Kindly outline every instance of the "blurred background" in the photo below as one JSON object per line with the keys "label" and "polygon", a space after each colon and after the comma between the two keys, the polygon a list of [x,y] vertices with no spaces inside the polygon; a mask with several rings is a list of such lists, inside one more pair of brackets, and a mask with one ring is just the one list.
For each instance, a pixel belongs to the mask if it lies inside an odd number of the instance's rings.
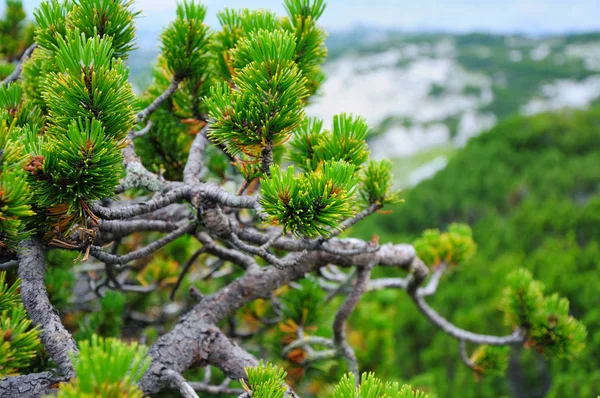
{"label": "blurred background", "polygon": [[[328,78],[320,94],[309,107],[308,114],[331,120],[331,115],[344,111],[364,115],[372,128],[370,147],[375,157],[393,159],[397,185],[404,190],[405,203],[392,209],[392,214],[376,215],[352,232],[366,239],[377,233],[383,241],[410,242],[428,228],[445,229],[452,221],[470,224],[479,249],[476,257],[446,275],[431,305],[461,327],[483,333],[510,332],[499,315],[498,304],[505,274],[518,267],[526,267],[552,291],[567,297],[571,303],[571,313],[585,323],[589,332],[586,351],[580,358],[546,361],[543,352],[521,349],[512,350],[507,373],[501,377],[478,377],[460,361],[456,342],[433,327],[414,308],[408,297],[401,291],[374,292],[367,295],[352,318],[350,337],[363,370],[374,370],[382,379],[408,382],[439,397],[597,397],[600,393],[600,164],[600,0],[466,0],[454,1],[330,0],[321,22],[328,31],[329,58],[325,67]],[[147,85],[158,50],[157,36],[174,15],[174,0],[139,0],[135,7],[143,11],[138,21],[139,48],[129,61],[139,91]],[[207,0],[209,25],[218,30],[216,12],[225,7],[270,8],[284,15],[281,0]],[[311,369],[317,376],[312,392],[319,392],[319,379],[327,379],[328,367]],[[39,2],[25,0],[29,16]]]}

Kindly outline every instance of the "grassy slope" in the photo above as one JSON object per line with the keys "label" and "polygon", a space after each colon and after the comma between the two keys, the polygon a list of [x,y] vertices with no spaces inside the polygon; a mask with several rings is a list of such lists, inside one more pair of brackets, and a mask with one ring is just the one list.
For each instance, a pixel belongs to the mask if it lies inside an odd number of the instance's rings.
{"label": "grassy slope", "polygon": [[[416,384],[428,387],[443,397],[496,397],[506,395],[517,388],[526,389],[528,397],[544,396],[544,390],[550,389],[548,397],[600,395],[600,326],[598,267],[600,230],[600,107],[586,111],[544,114],[528,118],[517,117],[501,123],[489,132],[472,140],[452,158],[447,168],[428,181],[405,193],[406,203],[394,209],[393,215],[377,215],[352,231],[366,238],[372,233],[380,234],[383,241],[409,241],[428,227],[444,227],[452,221],[466,222],[472,225],[480,249],[474,259],[445,277],[438,293],[430,302],[443,314],[462,327],[489,333],[508,332],[496,310],[505,274],[519,266],[526,267],[551,290],[570,298],[573,314],[587,323],[589,334],[586,355],[573,361],[554,361],[546,366],[539,355],[527,351],[514,362],[521,365],[525,377],[518,383],[516,378],[476,381],[458,358],[456,342],[438,332],[417,313],[403,292],[381,292],[371,294],[353,319],[355,329],[368,322],[370,332],[355,332],[362,364],[377,371],[380,376],[389,379],[412,379]],[[551,375],[552,384],[548,386],[547,375]]]}

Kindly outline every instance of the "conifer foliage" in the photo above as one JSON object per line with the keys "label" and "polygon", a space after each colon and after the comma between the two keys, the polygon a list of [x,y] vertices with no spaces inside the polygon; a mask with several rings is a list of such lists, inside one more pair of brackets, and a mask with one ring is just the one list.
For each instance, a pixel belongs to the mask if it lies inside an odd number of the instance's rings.
{"label": "conifer foliage", "polygon": [[544,288],[542,283],[534,280],[530,272],[524,269],[520,269],[515,271],[508,276],[508,283],[503,296],[502,305],[507,323],[520,326],[524,329],[528,345],[549,357],[562,357],[573,358],[583,350],[586,334],[586,330],[582,323],[573,318],[569,313],[569,303],[567,299],[559,297],[556,293],[546,297],[543,292]]}
{"label": "conifer foliage", "polygon": [[[476,246],[469,226],[454,224],[445,232],[429,229],[413,244],[380,244],[377,235],[369,241],[337,237],[368,216],[403,200],[394,188],[390,162],[370,160],[368,123],[362,116],[340,113],[329,122],[307,117],[305,108],[324,80],[325,33],[317,22],[325,10],[324,0],[283,0],[287,16],[281,17],[267,10],[223,10],[217,14],[221,26],[215,33],[206,24],[207,9],[202,2],[185,0],[176,6],[174,21],[160,34],[160,51],[149,86],[139,98],[134,94],[126,61],[134,47],[136,10],[131,0],[48,0],[35,11],[35,43],[21,60],[12,58],[13,46],[0,47],[14,72],[0,84],[0,268],[9,270],[8,279],[0,273],[0,377],[0,395],[26,390],[34,396],[56,393],[58,397],[142,397],[175,388],[185,397],[197,396],[194,390],[219,394],[242,394],[260,398],[294,396],[293,388],[306,389],[305,376],[319,375],[320,387],[335,397],[426,398],[422,392],[361,373],[347,322],[364,293],[387,288],[404,290],[426,319],[460,342],[462,360],[479,376],[503,375],[508,345],[525,345],[552,357],[574,357],[583,350],[586,328],[569,314],[569,301],[556,295],[544,295],[542,286],[523,270],[509,276],[502,306],[507,322],[507,336],[483,335],[461,329],[430,307],[425,299],[435,293],[445,272],[450,276],[475,254]],[[10,0],[0,33],[14,40],[25,40],[20,3]],[[247,349],[281,359],[277,365],[258,362]],[[378,277],[392,269],[396,277]],[[467,344],[477,346],[468,357]],[[145,340],[150,348],[131,342]],[[193,367],[205,367],[201,376]]]}
{"label": "conifer foliage", "polygon": [[[112,196],[118,183],[122,167],[121,151],[128,132],[135,122],[133,106],[134,96],[130,85],[127,81],[128,73],[120,57],[132,48],[133,30],[133,15],[121,15],[127,12],[127,4],[99,0],[90,4],[84,2],[74,3],[64,22],[68,29],[63,36],[48,28],[38,34],[43,37],[39,45],[46,58],[38,62],[55,64],[41,68],[53,70],[44,77],[42,97],[47,109],[47,126],[42,138],[30,136],[30,144],[40,151],[31,153],[32,158],[43,159],[42,168],[31,173],[30,178],[34,194],[34,206],[38,215],[52,219],[50,233],[68,233],[75,224],[87,228],[86,216],[94,217],[89,210],[89,203]],[[53,26],[52,16],[37,13],[36,19],[39,26]],[[61,6],[55,2],[50,6],[57,9]],[[81,29],[90,24],[95,28]]]}
{"label": "conifer foliage", "polygon": [[78,376],[67,385],[60,388],[57,398],[100,397],[104,398],[123,397],[139,398],[143,397],[143,393],[136,384],[147,369],[149,364],[146,347],[140,346],[135,343],[128,345],[118,339],[110,338],[105,339],[94,335],[88,340],[84,340],[79,344],[80,353],[78,357],[72,359]]}
{"label": "conifer foliage", "polygon": [[[17,241],[25,236],[25,219],[33,214],[28,203],[31,194],[26,179],[26,174],[23,168],[23,157],[24,147],[19,140],[22,130],[18,127],[16,118],[10,116],[9,110],[1,108],[0,113],[0,241],[0,250],[14,250]],[[19,90],[3,90],[0,86],[0,100],[9,103],[11,94],[15,96],[19,96]]]}
{"label": "conifer foliage", "polygon": [[413,391],[411,387],[407,385],[400,386],[398,383],[384,383],[372,373],[363,373],[361,377],[360,384],[356,387],[355,375],[351,374],[345,375],[335,388],[333,398],[373,398],[377,397],[386,398],[428,398],[428,395],[420,391]]}
{"label": "conifer foliage", "polygon": [[32,326],[20,299],[18,291],[20,281],[18,280],[9,287],[6,281],[6,272],[0,272],[0,377],[4,377],[8,375],[18,374],[20,370],[28,367],[35,357],[40,348],[39,329]]}

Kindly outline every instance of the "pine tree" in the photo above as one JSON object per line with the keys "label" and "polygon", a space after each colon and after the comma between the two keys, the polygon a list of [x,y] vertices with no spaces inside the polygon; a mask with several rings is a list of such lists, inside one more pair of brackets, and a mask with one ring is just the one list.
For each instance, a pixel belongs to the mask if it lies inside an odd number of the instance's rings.
{"label": "pine tree", "polygon": [[[526,346],[552,357],[575,357],[584,347],[586,328],[569,314],[569,301],[556,295],[544,295],[543,287],[522,269],[508,276],[501,306],[507,322],[506,335],[484,335],[461,329],[441,316],[424,300],[435,293],[443,274],[451,274],[476,252],[469,226],[454,224],[445,232],[429,229],[413,244],[380,244],[376,236],[370,242],[346,237],[361,220],[403,199],[393,187],[390,162],[371,160],[367,142],[369,127],[364,117],[341,113],[328,122],[306,117],[305,110],[325,78],[321,66],[326,59],[325,32],[317,22],[326,9],[323,0],[285,0],[286,17],[263,10],[225,10],[217,14],[221,27],[215,33],[205,24],[206,6],[193,0],[177,4],[175,20],[164,29],[151,84],[139,98],[133,93],[126,61],[135,44],[135,19],[140,15],[130,0],[49,0],[35,11],[35,44],[0,86],[0,267],[21,278],[10,287],[0,278],[0,372],[8,376],[0,382],[0,396],[15,396],[19,390],[34,397],[58,391],[58,397],[93,396],[141,396],[175,388],[189,398],[197,391],[263,397],[294,396],[293,388],[305,388],[301,380],[315,376],[324,395],[336,397],[426,397],[425,393],[360,372],[346,322],[365,292],[387,288],[404,290],[425,318],[458,341],[458,354],[478,377],[502,375],[507,365],[507,346]],[[10,1],[0,32],[27,42],[20,2]],[[278,363],[264,365],[233,340],[244,337]],[[11,63],[20,45],[0,50]],[[146,340],[148,349],[131,341]],[[469,357],[467,343],[477,347]],[[400,277],[381,277],[389,271]]]}

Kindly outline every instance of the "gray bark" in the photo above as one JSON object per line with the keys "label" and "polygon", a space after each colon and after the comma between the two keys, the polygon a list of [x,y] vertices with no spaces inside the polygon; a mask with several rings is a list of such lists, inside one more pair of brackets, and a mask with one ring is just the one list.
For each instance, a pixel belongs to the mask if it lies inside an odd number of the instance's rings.
{"label": "gray bark", "polygon": [[32,238],[21,243],[19,247],[19,262],[18,273],[21,280],[20,292],[24,306],[34,325],[38,325],[41,330],[41,341],[62,374],[68,378],[75,377],[75,372],[70,355],[79,353],[75,342],[69,332],[64,328],[58,315],[49,300],[44,281],[44,274],[45,268],[43,247],[38,238]]}

